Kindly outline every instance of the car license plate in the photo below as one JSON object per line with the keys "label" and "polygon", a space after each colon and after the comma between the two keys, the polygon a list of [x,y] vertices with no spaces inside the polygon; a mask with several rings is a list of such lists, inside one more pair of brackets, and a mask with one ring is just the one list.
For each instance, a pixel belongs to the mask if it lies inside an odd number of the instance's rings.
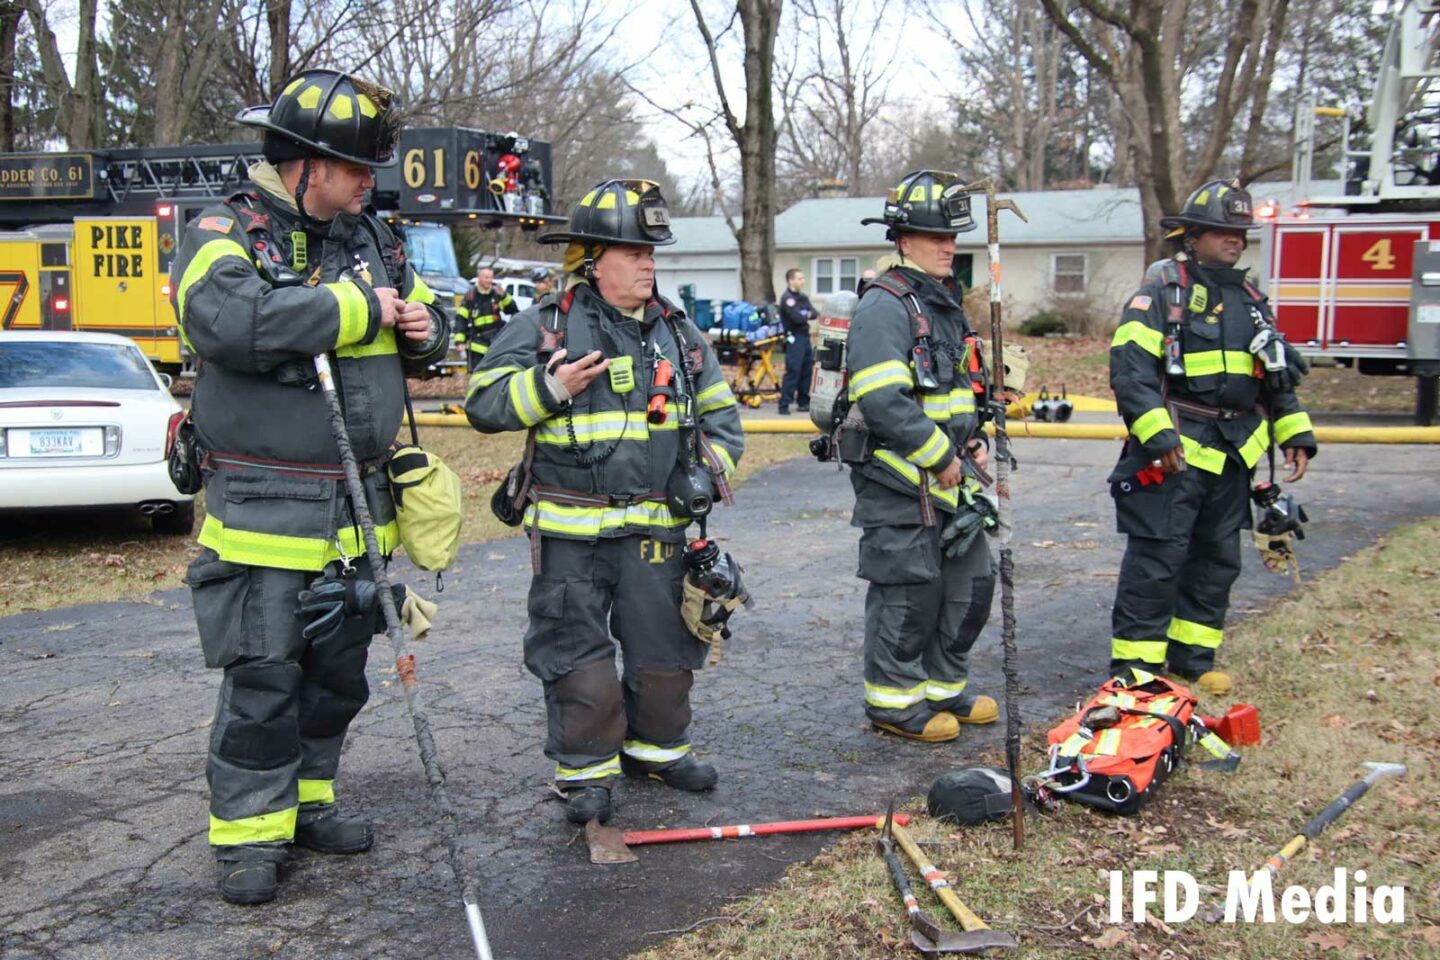
{"label": "car license plate", "polygon": [[103,456],[103,432],[95,428],[68,428],[64,429],[30,429],[26,430],[10,429],[7,436],[7,447],[11,457],[46,457]]}

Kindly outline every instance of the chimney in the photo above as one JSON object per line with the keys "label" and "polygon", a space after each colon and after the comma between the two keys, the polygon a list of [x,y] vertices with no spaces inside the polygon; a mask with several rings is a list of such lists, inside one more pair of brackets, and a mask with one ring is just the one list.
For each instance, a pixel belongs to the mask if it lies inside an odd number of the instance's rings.
{"label": "chimney", "polygon": [[821,199],[834,199],[849,196],[849,186],[844,180],[833,178],[817,181],[815,188],[815,197]]}

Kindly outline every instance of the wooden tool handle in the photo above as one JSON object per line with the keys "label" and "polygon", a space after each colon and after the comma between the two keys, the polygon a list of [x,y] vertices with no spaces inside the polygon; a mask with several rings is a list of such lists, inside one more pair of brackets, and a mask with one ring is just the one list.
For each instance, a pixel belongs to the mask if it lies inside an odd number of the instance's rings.
{"label": "wooden tool handle", "polygon": [[893,836],[933,890],[966,932],[990,929],[987,924],[969,909],[961,900],[940,872],[926,857],[905,828],[897,823],[892,826]]}

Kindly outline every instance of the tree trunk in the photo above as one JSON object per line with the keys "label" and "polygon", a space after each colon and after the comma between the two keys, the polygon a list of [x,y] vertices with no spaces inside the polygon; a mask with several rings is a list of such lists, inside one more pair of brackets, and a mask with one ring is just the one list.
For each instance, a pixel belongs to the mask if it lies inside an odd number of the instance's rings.
{"label": "tree trunk", "polygon": [[741,130],[742,214],[740,242],[742,296],[751,303],[774,301],[772,270],[774,255],[774,161],[776,142],[771,71],[783,0],[742,0],[739,6],[745,46],[746,118]]}
{"label": "tree trunk", "polygon": [[14,110],[15,66],[16,44],[22,10],[19,4],[8,0],[0,4],[0,151],[11,152],[16,151],[16,136]]}
{"label": "tree trunk", "polygon": [[102,89],[98,66],[95,28],[98,9],[98,0],[79,0],[78,41],[77,45],[75,79],[72,94],[73,105],[68,128],[68,142],[71,149],[88,149],[99,145],[105,128]]}
{"label": "tree trunk", "polygon": [[269,72],[268,77],[270,98],[275,98],[288,76],[290,67],[291,7],[291,0],[267,0],[266,17],[270,40]]}

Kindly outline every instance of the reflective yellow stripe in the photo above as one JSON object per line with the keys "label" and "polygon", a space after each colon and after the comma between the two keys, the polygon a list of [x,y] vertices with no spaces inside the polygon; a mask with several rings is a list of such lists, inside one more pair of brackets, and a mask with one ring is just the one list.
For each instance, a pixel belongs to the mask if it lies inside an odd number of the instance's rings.
{"label": "reflective yellow stripe", "polygon": [[[226,528],[220,519],[212,514],[206,516],[198,540],[200,544],[215,550],[221,559],[242,564],[303,571],[319,571],[330,561],[340,559],[340,552],[332,540],[239,530]],[[357,527],[351,526],[338,531],[337,536],[347,556],[356,557],[364,554],[363,536]],[[393,520],[375,529],[381,555],[390,555],[399,545],[398,524]]]}
{"label": "reflective yellow stripe", "polygon": [[1303,412],[1298,412],[1276,419],[1274,426],[1274,437],[1277,444],[1283,444],[1293,437],[1299,434],[1313,431],[1312,423],[1307,413]]}
{"label": "reflective yellow stripe", "polygon": [[1092,741],[1092,735],[1082,727],[1067,738],[1058,747],[1057,754],[1062,757],[1075,757]]}
{"label": "reflective yellow stripe", "polygon": [[404,299],[409,302],[415,302],[429,304],[433,304],[436,300],[435,294],[418,273],[412,272],[413,283],[410,293],[406,295]]}
{"label": "reflective yellow stripe", "polygon": [[522,372],[523,368],[516,366],[503,366],[478,371],[471,375],[467,395],[467,400],[479,390],[485,388],[509,375]]}
{"label": "reflective yellow stripe", "polygon": [[726,476],[734,475],[735,470],[735,463],[729,451],[717,443],[711,442],[711,448],[722,462]]}
{"label": "reflective yellow stripe", "polygon": [[918,449],[907,455],[907,459],[921,467],[928,469],[934,466],[948,454],[950,450],[949,441],[942,430],[936,426],[929,440]]}
{"label": "reflective yellow stripe", "polygon": [[1222,451],[1203,446],[1193,439],[1182,435],[1181,439],[1187,465],[1218,475],[1223,472],[1226,456]]}
{"label": "reflective yellow stripe", "polygon": [[939,422],[947,422],[952,416],[975,413],[975,403],[973,390],[969,386],[953,389],[947,394],[921,394],[922,406],[927,416],[932,420]]}
{"label": "reflective yellow stripe", "polygon": [[1270,430],[1268,421],[1262,419],[1257,428],[1240,448],[1238,452],[1247,467],[1254,467],[1259,460],[1264,455],[1270,444]]}
{"label": "reflective yellow stripe", "polygon": [[1150,410],[1135,419],[1130,428],[1132,434],[1142,443],[1146,442],[1156,434],[1166,429],[1174,430],[1175,426],[1167,410],[1161,406]]}
{"label": "reflective yellow stripe", "polygon": [[870,393],[887,386],[895,385],[908,387],[913,384],[912,376],[909,367],[900,361],[888,360],[857,371],[850,381],[849,388],[850,399],[857,400]]}
{"label": "reflective yellow stripe", "polygon": [[482,357],[489,353],[489,345],[478,341],[473,341],[468,343],[468,350],[471,354]]}
{"label": "reflective yellow stripe", "polygon": [[601,779],[620,775],[621,770],[619,758],[618,754],[608,759],[586,767],[578,768],[565,768],[557,763],[555,777],[556,781],[580,781]]}
{"label": "reflective yellow stripe", "polygon": [[1112,638],[1111,659],[1116,660],[1140,661],[1149,664],[1159,665],[1164,663],[1168,644],[1166,640],[1127,640],[1119,638]]}
{"label": "reflective yellow stripe", "polygon": [[208,241],[199,248],[187,266],[176,289],[176,300],[180,321],[183,326],[185,318],[185,302],[189,290],[208,273],[211,267],[218,261],[226,257],[238,257],[249,266],[250,262],[248,253],[243,246],[233,240],[222,238]]}
{"label": "reflective yellow stripe", "polygon": [[1119,750],[1121,738],[1121,730],[1117,728],[1108,728],[1098,733],[1089,752],[1094,755],[1103,756],[1115,755]]}
{"label": "reflective yellow stripe", "polygon": [[211,815],[209,819],[209,844],[219,846],[287,840],[293,839],[298,810],[298,806],[287,809],[232,821],[226,821]]}
{"label": "reflective yellow stripe", "polygon": [[394,328],[381,328],[374,340],[367,344],[354,343],[339,347],[335,351],[337,356],[358,358],[369,356],[397,354],[397,349]]}
{"label": "reflective yellow stripe", "polygon": [[736,401],[729,384],[723,379],[698,392],[696,399],[699,413],[703,415],[712,411],[736,405]]}
{"label": "reflective yellow stripe", "polygon": [[1219,647],[1223,639],[1223,630],[1175,617],[1172,621],[1167,632],[1169,639],[1190,645],[1214,649]]}
{"label": "reflective yellow stripe", "polygon": [[1255,359],[1249,352],[1225,350],[1212,350],[1186,353],[1183,358],[1186,377],[1198,377],[1225,373],[1252,376],[1255,369]]}
{"label": "reflective yellow stripe", "polygon": [[669,748],[661,747],[638,740],[626,740],[623,744],[623,753],[635,759],[647,762],[660,763],[678,760],[690,752],[692,748],[690,744]]}
{"label": "reflective yellow stripe", "polygon": [[298,799],[301,804],[310,803],[334,803],[334,780],[302,779],[298,779]]}
{"label": "reflective yellow stripe", "polygon": [[922,682],[910,688],[901,688],[879,685],[866,681],[864,685],[865,689],[865,701],[869,705],[883,709],[903,709],[919,702],[925,698],[926,683]]}
{"label": "reflective yellow stripe", "polygon": [[[674,403],[666,403],[667,417],[665,424],[650,425],[645,411],[611,411],[573,416],[572,420],[575,437],[580,443],[601,441],[628,440],[647,441],[651,432],[678,431],[678,409]],[[537,426],[536,443],[566,446],[570,441],[570,431],[566,419],[555,417]]]}
{"label": "reflective yellow stripe", "polygon": [[967,686],[968,680],[963,680],[956,682],[944,682],[931,679],[927,681],[925,689],[926,699],[940,701],[951,699],[961,694]]}
{"label": "reflective yellow stripe", "polygon": [[[919,468],[891,451],[885,450],[876,450],[873,455],[874,459],[890,469],[902,479],[918,489],[920,482]],[[948,505],[953,509],[957,506],[959,497],[958,488],[942,489],[932,484],[929,491],[933,498]]]}
{"label": "reflective yellow stripe", "polygon": [[511,378],[509,386],[509,394],[512,406],[521,423],[527,427],[533,426],[549,416],[540,400],[535,381],[540,369],[536,367],[525,373]]}
{"label": "reflective yellow stripe", "polygon": [[538,504],[527,506],[524,525],[528,529],[537,524],[542,532],[588,537],[595,537],[606,531],[631,527],[672,529],[687,526],[690,520],[673,517],[665,504],[656,502],[637,502],[622,507],[565,505],[542,500]]}
{"label": "reflective yellow stripe", "polygon": [[1118,348],[1130,343],[1134,343],[1155,357],[1159,357],[1163,351],[1164,334],[1140,321],[1129,321],[1119,326],[1112,340],[1111,348]]}
{"label": "reflective yellow stripe", "polygon": [[356,343],[364,337],[369,325],[369,302],[362,290],[351,281],[320,284],[320,289],[324,289],[336,299],[339,316],[339,331],[336,343],[337,348]]}
{"label": "reflective yellow stripe", "polygon": [[481,328],[497,324],[499,321],[497,315],[493,314],[473,315],[471,326],[475,328]]}

